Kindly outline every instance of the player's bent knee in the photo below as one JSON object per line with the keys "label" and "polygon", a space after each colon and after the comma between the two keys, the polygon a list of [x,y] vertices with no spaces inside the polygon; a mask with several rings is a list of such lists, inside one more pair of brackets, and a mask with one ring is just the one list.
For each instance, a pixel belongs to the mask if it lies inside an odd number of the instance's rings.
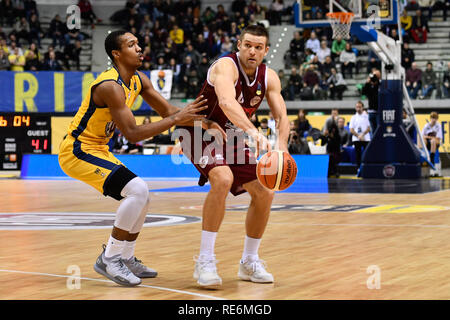
{"label": "player's bent knee", "polygon": [[233,183],[234,179],[232,172],[225,169],[220,168],[219,170],[215,170],[213,173],[211,170],[209,177],[209,181],[211,185],[211,189],[214,191],[228,193]]}
{"label": "player's bent knee", "polygon": [[135,177],[135,178],[131,180],[126,184],[121,193],[121,195],[125,197],[130,196],[136,197],[137,199],[141,199],[144,204],[146,205],[149,200],[149,194],[148,187],[145,181],[138,177]]}

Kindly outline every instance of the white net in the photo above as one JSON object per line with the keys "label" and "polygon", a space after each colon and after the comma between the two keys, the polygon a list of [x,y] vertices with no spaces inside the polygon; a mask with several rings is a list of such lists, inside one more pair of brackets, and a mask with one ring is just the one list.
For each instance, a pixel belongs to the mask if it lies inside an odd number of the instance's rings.
{"label": "white net", "polygon": [[350,38],[350,32],[351,24],[353,20],[354,14],[350,13],[337,13],[339,14],[333,13],[335,14],[327,14],[327,16],[330,22],[333,32],[332,38],[335,39],[337,38],[348,39]]}

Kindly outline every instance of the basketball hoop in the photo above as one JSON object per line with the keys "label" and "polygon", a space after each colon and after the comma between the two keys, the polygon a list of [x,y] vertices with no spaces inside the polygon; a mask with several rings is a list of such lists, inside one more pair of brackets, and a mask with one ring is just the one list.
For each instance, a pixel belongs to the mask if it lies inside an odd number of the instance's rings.
{"label": "basketball hoop", "polygon": [[340,36],[343,39],[350,39],[350,28],[354,17],[354,13],[350,12],[330,12],[326,14],[326,15],[330,22],[331,26],[333,30],[333,34],[332,38],[335,39]]}

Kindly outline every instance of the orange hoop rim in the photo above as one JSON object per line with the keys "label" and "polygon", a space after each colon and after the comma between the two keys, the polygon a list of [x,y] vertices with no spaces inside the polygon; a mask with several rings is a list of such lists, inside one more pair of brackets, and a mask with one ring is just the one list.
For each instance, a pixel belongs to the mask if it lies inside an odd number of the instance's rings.
{"label": "orange hoop rim", "polygon": [[349,24],[351,23],[354,16],[354,13],[350,12],[330,12],[326,14],[327,17],[331,19],[339,20],[340,23],[345,24]]}

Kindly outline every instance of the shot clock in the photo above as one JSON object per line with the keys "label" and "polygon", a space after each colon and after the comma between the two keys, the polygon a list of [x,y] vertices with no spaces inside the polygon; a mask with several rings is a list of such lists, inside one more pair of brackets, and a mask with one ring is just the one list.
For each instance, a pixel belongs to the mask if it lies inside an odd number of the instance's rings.
{"label": "shot clock", "polygon": [[47,154],[51,153],[51,117],[47,115],[28,113],[0,113],[0,170],[20,170],[22,155],[28,153]]}

